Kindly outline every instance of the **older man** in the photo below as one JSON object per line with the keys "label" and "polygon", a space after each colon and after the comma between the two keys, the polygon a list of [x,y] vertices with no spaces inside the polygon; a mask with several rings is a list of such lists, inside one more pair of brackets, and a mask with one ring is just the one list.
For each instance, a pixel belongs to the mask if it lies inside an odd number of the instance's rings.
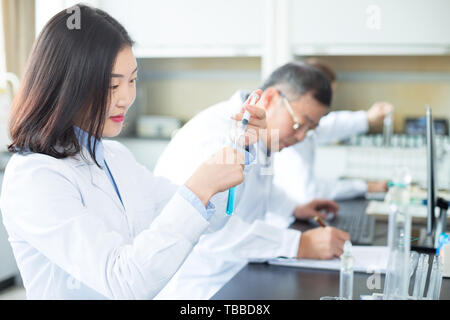
{"label": "older man", "polygon": [[304,232],[278,227],[265,221],[267,214],[282,217],[294,216],[299,219],[308,219],[318,215],[324,216],[323,210],[337,214],[338,206],[332,201],[315,200],[303,205],[291,198],[272,184],[272,162],[273,154],[304,139],[309,130],[314,130],[323,116],[329,111],[332,95],[330,82],[320,70],[307,64],[299,63],[289,63],[274,71],[269,77],[260,90],[261,97],[255,105],[242,106],[248,99],[249,93],[237,92],[228,100],[213,106],[200,113],[185,125],[174,138],[158,161],[154,174],[164,176],[175,182],[185,181],[189,176],[206,158],[229,142],[230,130],[235,122],[241,120],[245,109],[252,114],[248,129],[255,134],[246,136],[247,151],[257,159],[245,169],[245,182],[236,188],[236,204],[233,216],[226,215],[227,192],[216,195],[211,201],[216,207],[216,214],[210,223],[216,227],[203,237],[175,276],[157,298],[162,299],[208,299],[252,259],[266,259],[280,256],[298,258],[327,259],[342,255],[344,242],[349,239],[349,234],[331,227],[319,228]]}

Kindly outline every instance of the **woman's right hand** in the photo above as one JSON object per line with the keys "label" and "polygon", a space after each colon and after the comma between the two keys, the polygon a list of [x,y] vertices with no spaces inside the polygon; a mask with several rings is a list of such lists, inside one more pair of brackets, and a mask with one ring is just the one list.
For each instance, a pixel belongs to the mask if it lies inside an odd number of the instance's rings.
{"label": "woman's right hand", "polygon": [[237,185],[241,184],[244,180],[243,170],[245,161],[245,157],[243,153],[230,147],[225,147],[215,154],[199,168],[185,184],[190,190],[196,194],[205,206],[207,205],[211,197],[217,193],[225,191]]}

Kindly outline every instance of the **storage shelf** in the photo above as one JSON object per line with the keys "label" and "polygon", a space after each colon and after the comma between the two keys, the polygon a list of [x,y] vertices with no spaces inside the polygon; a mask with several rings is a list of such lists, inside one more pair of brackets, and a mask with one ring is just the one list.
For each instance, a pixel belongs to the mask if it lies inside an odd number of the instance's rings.
{"label": "storage shelf", "polygon": [[450,45],[421,45],[417,44],[405,45],[381,44],[303,44],[301,45],[295,45],[293,51],[295,55],[302,56],[320,55],[324,56],[329,55],[344,55],[357,56],[355,55],[382,56],[391,55],[406,56],[410,55],[417,56],[450,55]]}
{"label": "storage shelf", "polygon": [[170,47],[162,48],[164,47],[146,48],[135,46],[134,51],[137,58],[188,58],[199,57],[203,58],[212,57],[262,57],[262,48],[257,48],[221,47],[195,47],[191,48],[183,47]]}

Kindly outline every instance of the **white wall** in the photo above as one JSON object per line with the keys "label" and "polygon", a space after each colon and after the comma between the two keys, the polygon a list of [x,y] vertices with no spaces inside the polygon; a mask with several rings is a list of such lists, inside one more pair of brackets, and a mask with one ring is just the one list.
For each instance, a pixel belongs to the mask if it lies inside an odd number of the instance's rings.
{"label": "white wall", "polygon": [[91,5],[97,7],[101,4],[101,0],[81,0],[83,1],[77,0],[36,0],[36,24],[35,22],[36,30],[36,37],[40,33],[42,29],[49,20],[55,15],[59,12],[76,4],[80,3]]}

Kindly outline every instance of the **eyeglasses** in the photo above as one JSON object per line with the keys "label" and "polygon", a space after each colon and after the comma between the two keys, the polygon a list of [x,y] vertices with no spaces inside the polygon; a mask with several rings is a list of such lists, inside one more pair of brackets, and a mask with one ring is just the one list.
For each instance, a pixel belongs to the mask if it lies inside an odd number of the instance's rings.
{"label": "eyeglasses", "polygon": [[[295,114],[289,102],[285,96],[280,92],[280,95],[286,107],[294,122],[294,124],[292,127],[294,131],[300,131],[300,128],[304,133],[308,133],[308,131],[316,129],[318,125],[306,115],[304,115],[300,116],[306,120],[307,121],[300,122],[296,115]],[[305,123],[308,122],[308,124]]]}

